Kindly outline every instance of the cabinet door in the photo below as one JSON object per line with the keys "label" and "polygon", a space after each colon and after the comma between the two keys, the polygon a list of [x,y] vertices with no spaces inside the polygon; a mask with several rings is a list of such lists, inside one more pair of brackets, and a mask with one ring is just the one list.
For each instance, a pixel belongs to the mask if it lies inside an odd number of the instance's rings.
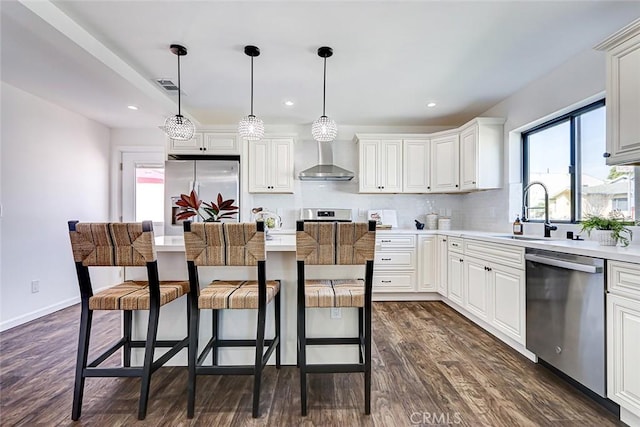
{"label": "cabinet door", "polygon": [[463,307],[463,259],[461,254],[453,253],[448,253],[448,298]]}
{"label": "cabinet door", "polygon": [[428,292],[432,292],[436,291],[437,264],[436,260],[437,246],[437,236],[419,236],[419,276],[418,291]]}
{"label": "cabinet door", "polygon": [[378,140],[361,140],[359,143],[359,192],[380,192],[378,181],[378,159],[380,155]]}
{"label": "cabinet door", "polygon": [[403,192],[408,193],[426,193],[430,192],[431,173],[430,160],[430,144],[429,140],[403,140]]}
{"label": "cabinet door", "polygon": [[459,134],[455,134],[431,139],[431,169],[432,173],[431,178],[431,187],[432,191],[445,192],[451,192],[458,191],[459,183]]}
{"label": "cabinet door", "polygon": [[252,141],[249,145],[248,173],[249,179],[249,192],[269,192],[270,180],[270,145],[268,140],[262,140],[258,141]]}
{"label": "cabinet door", "polygon": [[380,144],[380,156],[378,160],[378,167],[380,192],[389,193],[397,193],[402,192],[402,164],[403,160],[402,149],[402,140],[383,140]]}
{"label": "cabinet door", "polygon": [[491,290],[492,314],[491,323],[498,329],[508,335],[519,343],[525,344],[525,271],[495,264],[491,264],[492,269],[491,274],[493,285]]}
{"label": "cabinet door", "polygon": [[607,107],[607,152],[611,155],[607,159],[607,164],[611,165],[635,161],[640,161],[640,104],[640,34],[616,47],[609,53],[608,60]]}
{"label": "cabinet door", "polygon": [[607,397],[619,404],[636,415],[640,417],[640,370],[637,363],[640,359],[640,316],[640,302],[608,293],[607,298]]}
{"label": "cabinet door", "polygon": [[464,262],[464,276],[463,280],[465,292],[464,293],[464,306],[466,309],[484,320],[488,320],[489,280],[489,273],[487,263],[473,258],[467,257]]}
{"label": "cabinet door", "polygon": [[271,157],[270,164],[270,191],[279,193],[293,192],[293,139],[271,139],[270,144]]}
{"label": "cabinet door", "polygon": [[169,153],[180,153],[187,154],[191,153],[198,154],[202,154],[203,148],[203,133],[195,133],[193,138],[186,141],[170,139],[169,142]]}
{"label": "cabinet door", "polygon": [[447,236],[437,236],[438,242],[438,265],[437,272],[438,276],[437,283],[437,292],[446,297],[447,295],[447,273],[448,251],[448,247]]}
{"label": "cabinet door", "polygon": [[461,190],[472,190],[477,188],[477,170],[478,131],[478,125],[476,124],[462,131],[460,135],[460,186]]}
{"label": "cabinet door", "polygon": [[206,154],[228,154],[230,155],[239,154],[239,149],[238,138],[236,134],[210,133],[204,133],[204,140],[203,147]]}

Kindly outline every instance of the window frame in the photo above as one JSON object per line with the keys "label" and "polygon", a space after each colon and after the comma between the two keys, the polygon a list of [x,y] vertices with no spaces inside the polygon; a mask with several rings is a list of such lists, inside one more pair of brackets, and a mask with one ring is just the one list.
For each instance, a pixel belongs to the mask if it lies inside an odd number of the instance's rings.
{"label": "window frame", "polygon": [[[554,223],[576,224],[582,222],[576,218],[581,218],[581,185],[582,163],[577,161],[581,158],[579,139],[579,120],[582,115],[589,112],[602,107],[606,107],[605,97],[599,100],[552,119],[521,133],[522,153],[522,180],[523,190],[529,183],[529,136],[558,125],[565,122],[569,122],[570,126],[570,141],[569,154],[570,162],[569,166],[571,200],[570,204],[571,208],[570,220],[553,220]],[[539,223],[545,222],[544,220],[532,219],[527,219],[526,222]],[[526,195],[527,199],[523,201],[523,205],[529,205],[529,194]],[[522,212],[523,216],[528,212]]]}

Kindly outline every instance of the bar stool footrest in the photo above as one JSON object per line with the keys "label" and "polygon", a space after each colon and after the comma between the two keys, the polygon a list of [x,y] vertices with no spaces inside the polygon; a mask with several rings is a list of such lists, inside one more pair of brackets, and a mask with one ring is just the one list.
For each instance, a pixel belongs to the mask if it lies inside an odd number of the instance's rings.
{"label": "bar stool footrest", "polygon": [[304,367],[305,373],[350,373],[365,372],[366,368],[364,364],[309,364]]}

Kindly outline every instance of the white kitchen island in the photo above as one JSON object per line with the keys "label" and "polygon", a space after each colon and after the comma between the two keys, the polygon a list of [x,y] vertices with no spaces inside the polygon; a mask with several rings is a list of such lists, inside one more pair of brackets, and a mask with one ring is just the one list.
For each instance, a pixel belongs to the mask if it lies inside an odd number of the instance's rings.
{"label": "white kitchen island", "polygon": [[[279,234],[266,241],[267,259],[266,266],[267,280],[281,279],[282,310],[281,314],[282,364],[296,365],[296,294],[297,278],[295,252],[295,234]],[[339,337],[358,336],[357,308],[340,308],[341,319],[332,319],[328,308],[316,309],[307,309],[307,337],[321,337],[326,336]],[[188,276],[183,236],[163,236],[155,238],[160,280],[187,280]],[[185,338],[187,331],[187,305],[186,296],[161,307],[158,334],[158,340],[171,340]],[[220,328],[222,338],[255,338],[257,310],[220,310]],[[308,363],[358,362],[357,345],[336,346],[309,347],[307,353]],[[199,267],[201,287],[207,286],[212,279],[257,279],[257,269],[253,267]],[[364,277],[364,266],[327,266],[307,267],[307,277],[322,278],[351,278]],[[222,348],[219,360],[221,364],[253,364],[255,356],[254,348]],[[146,334],[148,312],[144,311],[133,311],[133,329],[134,339],[142,339]],[[200,320],[200,350],[211,336],[211,310],[202,310]],[[146,277],[146,268],[135,267],[125,269],[126,280]],[[274,329],[273,302],[268,305],[266,337],[272,337]],[[170,365],[186,365],[187,357],[185,348],[167,363]],[[143,349],[132,349],[132,364],[142,364]],[[165,350],[159,349],[156,352],[156,358]],[[275,356],[271,356],[270,364],[275,364]]]}

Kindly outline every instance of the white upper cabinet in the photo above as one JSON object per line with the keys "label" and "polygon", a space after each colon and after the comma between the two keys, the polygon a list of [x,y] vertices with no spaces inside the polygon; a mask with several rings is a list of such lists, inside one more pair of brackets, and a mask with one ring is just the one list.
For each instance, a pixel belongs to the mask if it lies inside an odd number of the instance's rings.
{"label": "white upper cabinet", "polygon": [[196,132],[192,139],[185,141],[169,139],[168,146],[168,154],[227,155],[238,155],[240,152],[239,141],[236,133],[207,132]]}
{"label": "white upper cabinet", "polygon": [[359,142],[359,160],[360,168],[359,175],[359,191],[362,193],[397,193],[402,192],[402,140],[396,139],[361,139]]}
{"label": "white upper cabinet", "polygon": [[462,128],[460,134],[460,191],[500,188],[501,184],[501,176],[503,128],[504,119],[484,118],[477,118]]}
{"label": "white upper cabinet", "polygon": [[294,142],[292,138],[273,138],[248,142],[248,172],[249,192],[254,193],[293,193]]}
{"label": "white upper cabinet", "polygon": [[431,139],[431,187],[434,192],[455,192],[459,190],[459,134],[455,133],[443,135]]}
{"label": "white upper cabinet", "polygon": [[607,80],[606,84],[607,136],[605,157],[607,165],[613,165],[640,162],[640,18],[598,45],[596,49],[606,51],[607,71]]}
{"label": "white upper cabinet", "polygon": [[427,139],[405,139],[403,142],[403,193],[426,193],[431,192],[431,164],[430,141]]}

